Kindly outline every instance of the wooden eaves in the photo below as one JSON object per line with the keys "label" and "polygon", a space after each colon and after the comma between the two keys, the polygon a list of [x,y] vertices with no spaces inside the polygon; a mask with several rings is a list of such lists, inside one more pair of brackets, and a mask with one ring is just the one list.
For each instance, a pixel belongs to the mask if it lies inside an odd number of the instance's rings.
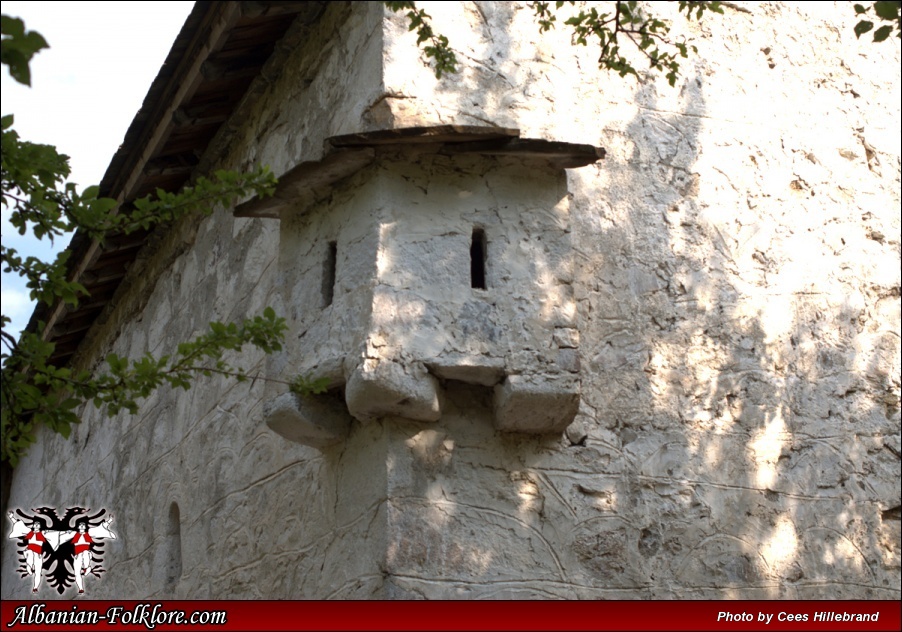
{"label": "wooden eaves", "polygon": [[256,197],[236,207],[234,216],[242,217],[279,218],[282,210],[290,206],[303,194],[312,192],[315,197],[326,194],[329,188],[375,161],[380,155],[393,154],[406,147],[418,146],[434,153],[449,156],[471,154],[487,156],[514,156],[545,162],[558,169],[577,168],[591,164],[605,157],[605,149],[591,145],[532,139],[520,139],[518,129],[483,126],[441,125],[437,126],[390,129],[331,137],[326,140],[323,160],[303,162],[281,175],[274,195],[270,197]]}

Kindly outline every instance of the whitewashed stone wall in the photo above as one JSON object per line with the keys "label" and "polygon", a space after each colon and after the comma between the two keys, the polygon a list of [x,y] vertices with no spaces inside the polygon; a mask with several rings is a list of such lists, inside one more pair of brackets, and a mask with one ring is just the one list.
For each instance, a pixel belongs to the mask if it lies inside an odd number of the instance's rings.
{"label": "whitewashed stone wall", "polygon": [[394,595],[627,598],[894,598],[899,596],[900,151],[898,41],[880,50],[852,33],[855,18],[844,4],[791,5],[742,3],[690,30],[699,51],[673,89],[660,80],[631,81],[592,71],[594,51],[572,48],[565,34],[538,37],[527,8],[500,3],[429,4],[437,24],[449,24],[467,70],[437,83],[412,59],[402,20],[387,22],[386,82],[394,125],[420,121],[517,126],[527,135],[605,146],[609,157],[596,166],[569,171],[582,373],[582,411],[564,439],[524,440],[479,432],[477,394],[458,389],[461,418],[443,418],[442,428],[419,431],[399,426],[393,437],[395,476],[390,477],[389,561]]}
{"label": "whitewashed stone wall", "polygon": [[[206,162],[228,168],[269,162],[276,173],[321,156],[323,138],[380,128],[453,123],[521,128],[521,136],[601,145],[608,158],[558,178],[529,165],[377,164],[338,186],[329,201],[302,204],[279,220],[235,219],[227,212],[176,227],[147,258],[87,352],[164,353],[214,319],[237,319],[273,304],[292,323],[286,353],[266,359],[252,355],[240,360],[275,378],[322,367],[333,358],[396,357],[423,366],[462,339],[467,319],[449,317],[461,261],[435,264],[465,246],[478,215],[488,211],[515,231],[524,260],[538,259],[550,216],[563,211],[571,297],[556,297],[548,306],[572,304],[578,333],[579,413],[564,433],[536,437],[495,430],[492,387],[449,379],[433,367],[440,416],[416,421],[395,415],[349,422],[347,437],[321,450],[288,442],[265,426],[265,409],[285,388],[208,379],[186,393],[163,390],[149,398],[138,416],[108,419],[91,409],[69,442],[46,433],[14,474],[12,506],[83,504],[113,510],[122,539],[107,549],[108,574],[88,587],[93,597],[386,598],[900,598],[900,43],[855,41],[853,10],[845,3],[735,3],[699,27],[674,19],[699,48],[674,89],[654,78],[623,79],[595,70],[594,50],[572,47],[563,31],[539,36],[525,7],[503,2],[422,3],[463,61],[463,73],[436,82],[402,21],[371,4],[330,10],[317,37],[281,54],[281,71],[235,119]],[[338,256],[332,305],[322,305],[323,261],[332,240]],[[29,586],[11,573],[11,547],[4,547],[2,596],[23,596]],[[517,320],[503,284],[489,284],[505,329]],[[543,195],[549,204],[521,205],[519,224],[503,210],[504,200]],[[403,297],[397,314],[385,308],[384,299]]]}
{"label": "whitewashed stone wall", "polygon": [[292,320],[288,349],[271,362],[270,377],[286,380],[297,374],[327,378],[343,401],[332,415],[322,409],[320,397],[295,402],[292,395],[281,396],[271,405],[268,423],[285,436],[321,446],[338,442],[346,436],[352,417],[364,423],[391,416],[434,423],[440,419],[442,379],[495,388],[495,426],[501,429],[558,434],[573,421],[579,405],[579,367],[568,196],[564,169],[532,161],[438,155],[416,150],[389,155],[345,184],[324,205],[297,205],[282,212],[280,254],[282,305]]}
{"label": "whitewashed stone wall", "polygon": [[[189,392],[161,389],[145,402],[138,416],[119,415],[111,419],[89,406],[68,442],[46,431],[16,470],[11,493],[11,507],[72,506],[103,507],[114,514],[118,541],[106,546],[103,581],[88,582],[87,595],[96,598],[143,596],[194,598],[368,597],[378,595],[384,580],[380,571],[384,534],[373,526],[384,513],[384,451],[375,426],[355,433],[341,452],[326,456],[313,449],[286,442],[263,424],[264,384],[212,378],[199,380]],[[110,350],[136,357],[146,352],[169,353],[178,343],[204,331],[210,320],[235,320],[261,313],[267,305],[278,306],[279,222],[233,218],[229,208],[204,219],[181,222],[136,265],[101,333],[89,340],[88,357],[101,358]],[[278,174],[300,161],[320,159],[325,137],[361,130],[367,106],[381,95],[382,10],[377,5],[344,6],[339,3],[324,15],[321,32],[289,32],[295,48],[282,49],[280,63],[269,66],[255,88],[262,94],[238,112],[202,162],[213,168],[241,168],[266,163]],[[4,546],[2,596],[30,597],[29,585],[14,572],[13,546]],[[252,352],[233,360],[252,372],[265,373],[266,358]],[[173,503],[178,507],[178,527],[173,529]]]}

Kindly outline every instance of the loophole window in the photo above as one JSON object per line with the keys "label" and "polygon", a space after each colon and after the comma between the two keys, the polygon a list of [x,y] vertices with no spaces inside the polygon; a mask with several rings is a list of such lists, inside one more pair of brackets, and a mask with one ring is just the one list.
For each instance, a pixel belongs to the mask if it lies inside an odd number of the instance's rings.
{"label": "loophole window", "polygon": [[334,290],[336,279],[337,249],[337,242],[333,241],[328,243],[328,250],[324,264],[322,282],[322,288],[323,308],[327,307],[332,304],[334,296]]}
{"label": "loophole window", "polygon": [[487,289],[486,276],[487,242],[485,232],[482,228],[474,228],[472,235],[470,251],[471,273],[471,287],[475,289]]}

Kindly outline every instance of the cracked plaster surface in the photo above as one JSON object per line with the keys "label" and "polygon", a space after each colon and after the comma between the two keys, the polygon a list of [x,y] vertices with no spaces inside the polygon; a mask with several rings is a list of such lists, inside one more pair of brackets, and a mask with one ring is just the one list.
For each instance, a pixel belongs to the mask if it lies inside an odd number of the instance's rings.
{"label": "cracked plaster surface", "polygon": [[[436,83],[402,22],[368,5],[327,13],[322,32],[286,52],[285,70],[242,115],[243,122],[210,160],[234,169],[262,160],[279,173],[303,160],[317,160],[324,137],[383,127],[477,122],[521,129],[523,136],[591,143],[609,150],[604,163],[566,174],[573,314],[579,353],[581,395],[573,425],[555,436],[521,436],[496,431],[491,387],[441,378],[439,420],[419,422],[393,415],[351,424],[346,438],[326,450],[290,443],[264,426],[264,406],[275,395],[264,383],[204,379],[188,392],[161,390],[144,401],[139,415],[108,418],[89,406],[69,442],[45,431],[17,470],[11,491],[14,506],[82,504],[114,510],[121,537],[107,552],[108,574],[88,588],[95,598],[487,598],[898,599],[900,595],[900,249],[899,44],[887,41],[880,53],[852,33],[854,15],[841,4],[734,3],[748,10],[686,28],[699,48],[674,89],[653,78],[626,81],[596,72],[591,50],[572,47],[562,30],[537,38],[526,8],[512,3],[423,3],[462,54],[463,73]],[[296,269],[286,264],[284,231],[294,222],[333,222],[347,271],[376,260],[381,238],[339,208],[372,185],[357,179],[332,197],[334,212],[274,223],[217,215],[177,226],[136,268],[136,281],[92,346],[93,354],[164,352],[214,319],[241,318],[273,305],[292,322],[294,355],[241,358],[244,367],[281,375],[303,367],[304,351],[321,358],[364,352],[380,287],[374,274],[347,274],[338,288],[345,307],[316,335],[321,290],[286,300],[286,281],[314,273],[318,241],[294,242]],[[449,250],[430,246],[430,222],[403,207],[385,229],[403,246],[445,256]],[[178,504],[182,574],[173,582],[166,571],[172,502]],[[3,598],[21,597],[27,586],[12,570],[12,546],[3,547]],[[404,288],[417,271],[384,264],[391,288]],[[438,186],[455,182],[455,174],[427,164],[421,175]],[[405,348],[391,331],[372,348],[403,356]],[[533,261],[541,231],[524,225],[528,246],[522,260]],[[431,195],[405,180],[401,203]],[[499,354],[529,368],[537,355]],[[328,369],[344,380],[345,366]]]}

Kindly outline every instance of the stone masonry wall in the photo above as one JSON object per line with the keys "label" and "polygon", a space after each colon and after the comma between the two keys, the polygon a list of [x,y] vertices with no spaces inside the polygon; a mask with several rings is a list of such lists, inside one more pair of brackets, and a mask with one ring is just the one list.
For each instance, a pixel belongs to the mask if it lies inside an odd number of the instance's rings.
{"label": "stone masonry wall", "polygon": [[[383,511],[379,483],[384,453],[370,428],[356,434],[342,452],[327,457],[313,449],[285,442],[262,424],[265,384],[214,378],[199,379],[189,392],[161,388],[144,402],[138,415],[108,417],[88,405],[69,441],[46,431],[15,471],[10,507],[103,507],[116,516],[113,528],[120,538],[106,546],[103,581],[87,581],[89,597],[259,598],[372,596],[383,580],[379,568],[382,534],[370,526]],[[134,357],[171,352],[176,344],[204,331],[211,320],[239,320],[278,306],[279,223],[232,217],[231,209],[221,209],[208,218],[187,220],[172,228],[137,262],[98,334],[90,338],[82,360],[89,366],[111,350]],[[381,8],[334,2],[315,31],[290,31],[281,50],[254,87],[259,97],[244,104],[202,162],[212,168],[238,169],[267,163],[277,175],[300,161],[321,158],[324,137],[361,130],[367,106],[381,94]],[[30,595],[30,585],[15,573],[14,546],[3,546],[3,598]],[[266,359],[253,351],[231,359],[251,372],[265,373]]]}
{"label": "stone masonry wall", "polygon": [[[532,436],[495,430],[491,386],[435,375],[441,416],[420,422],[397,416],[352,421],[346,440],[321,450],[287,441],[266,427],[264,409],[285,387],[204,377],[188,392],[162,389],[143,402],[139,415],[108,418],[89,405],[69,441],[45,431],[13,475],[11,507],[103,507],[115,514],[119,540],[107,546],[104,578],[87,583],[92,598],[721,598],[894,599],[900,595],[900,109],[900,43],[856,41],[854,12],[847,3],[730,3],[724,14],[690,26],[660,3],[654,7],[698,45],[675,88],[652,76],[626,80],[596,69],[594,49],[571,46],[564,29],[539,36],[526,6],[508,2],[421,3],[458,52],[462,73],[436,81],[400,16],[384,14],[379,3],[333,4],[316,30],[290,35],[247,101],[203,159],[205,168],[238,168],[265,162],[279,175],[301,161],[318,160],[329,136],[384,128],[449,124],[517,127],[523,136],[604,146],[607,159],[560,176],[523,164],[449,166],[440,160],[373,165],[337,186],[331,198],[272,219],[234,219],[228,209],[182,223],[157,238],[82,353],[89,367],[106,353],[164,353],[214,320],[238,320],[271,305],[290,320],[285,354],[234,360],[273,378],[311,368],[310,356],[368,354],[373,322],[386,330],[385,344],[401,355],[434,343],[366,297],[404,296],[426,314],[450,293],[454,276],[429,278],[448,243],[465,244],[478,212],[513,223],[500,182],[517,198],[543,186],[557,209],[525,208],[515,233],[523,262],[539,258],[551,215],[565,216],[554,239],[569,251],[558,304],[572,302],[580,386],[579,413],[563,434]],[[333,316],[323,320],[322,262],[330,240],[339,244]],[[2,550],[3,598],[27,596],[8,542]],[[501,312],[517,302],[491,283],[486,291]],[[467,319],[449,320],[447,340],[460,341]],[[532,338],[511,336],[525,354]],[[380,200],[367,220],[369,194]],[[492,320],[474,314],[467,328]]]}
{"label": "stone masonry wall", "polygon": [[525,136],[604,145],[609,156],[595,166],[569,171],[582,377],[581,412],[564,437],[526,439],[490,432],[486,394],[465,386],[447,389],[459,414],[447,413],[437,428],[392,425],[389,488],[389,595],[403,597],[724,598],[898,598],[900,594],[900,242],[900,93],[898,40],[880,49],[852,32],[856,18],[847,4],[734,3],[699,26],[668,14],[699,48],[673,89],[658,78],[624,79],[595,70],[594,50],[571,46],[562,28],[540,37],[526,7],[499,2],[423,4],[459,52],[463,73],[436,82],[416,57],[402,19],[386,21],[386,105],[395,126],[435,123],[516,125]]}

